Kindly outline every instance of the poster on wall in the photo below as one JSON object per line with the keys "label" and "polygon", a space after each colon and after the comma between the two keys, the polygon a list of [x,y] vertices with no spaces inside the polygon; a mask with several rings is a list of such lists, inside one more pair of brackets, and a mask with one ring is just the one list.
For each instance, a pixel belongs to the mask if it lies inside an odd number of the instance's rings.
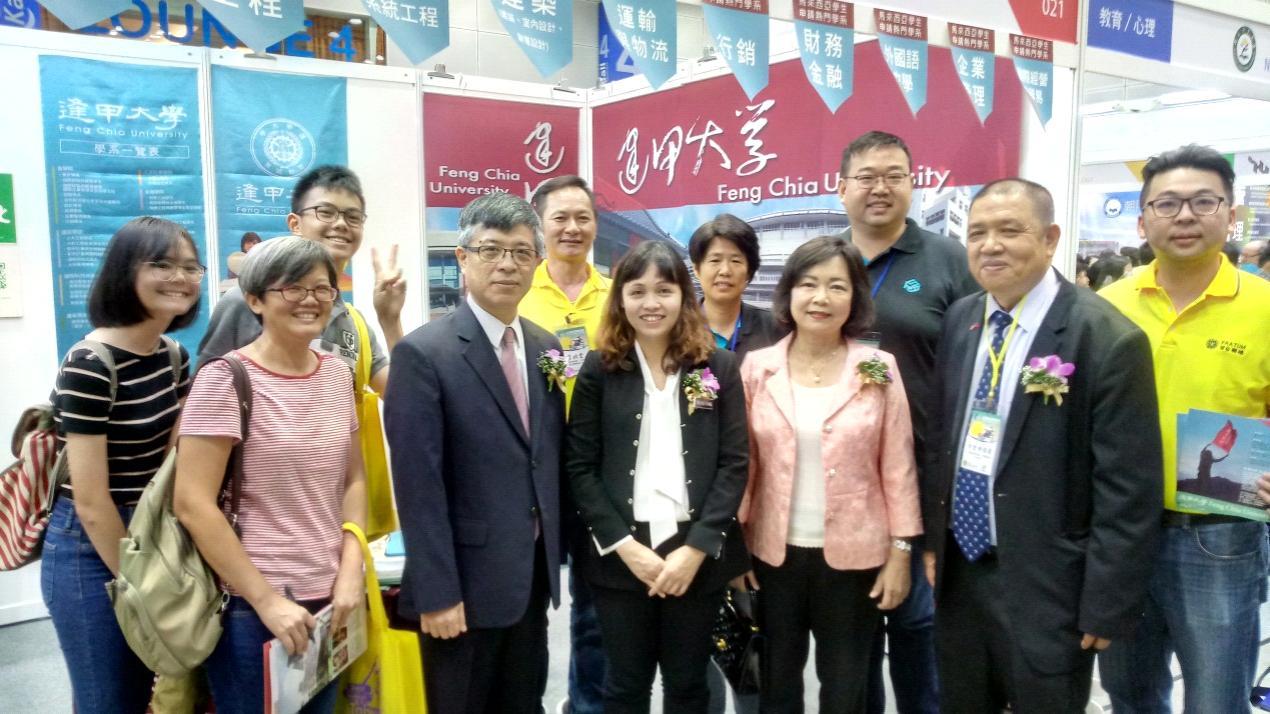
{"label": "poster on wall", "polygon": [[1137,221],[1142,212],[1139,202],[1139,190],[1128,190],[1107,192],[1083,186],[1080,201],[1080,239],[1077,254],[1086,257],[1095,257],[1108,250],[1118,254],[1120,247],[1137,247],[1142,241],[1137,228]]}
{"label": "poster on wall", "polygon": [[[301,175],[322,164],[347,164],[347,132],[346,79],[261,72],[214,66],[212,70],[212,108],[215,155],[215,182],[219,262],[219,274],[208,281],[222,293],[237,284],[237,274],[248,250],[261,240],[289,233],[286,218],[291,211],[292,189]],[[346,269],[339,287],[350,300],[351,273]]]}
{"label": "poster on wall", "polygon": [[[429,316],[434,318],[452,311],[460,299],[461,282],[454,250],[457,244],[459,214],[464,206],[483,195],[502,190],[528,199],[540,183],[552,177],[578,173],[580,108],[425,93],[423,104],[426,244],[428,248]],[[467,137],[464,141],[454,141],[458,136]]]}
{"label": "poster on wall", "polygon": [[[92,329],[87,316],[87,297],[108,240],[125,223],[136,216],[151,215],[174,221],[190,232],[201,257],[206,251],[197,72],[193,69],[114,63],[47,55],[40,57],[41,95],[58,349],[61,354]],[[207,281],[203,281],[201,315],[192,325],[172,335],[193,353],[207,323]]]}
{"label": "poster on wall", "polygon": [[766,307],[785,259],[805,239],[843,231],[849,223],[836,192],[841,152],[854,137],[882,126],[904,138],[911,150],[916,188],[909,216],[926,229],[964,239],[966,214],[974,189],[994,179],[1017,174],[1019,168],[1023,98],[1020,87],[1008,71],[997,72],[995,112],[982,124],[964,92],[947,49],[930,48],[930,78],[927,103],[915,116],[872,42],[855,46],[856,79],[853,94],[837,112],[831,112],[806,80],[799,59],[772,64],[772,81],[761,101],[750,101],[730,77],[720,77],[597,107],[593,111],[593,168],[600,219],[594,254],[596,266],[609,267],[636,243],[646,240],[667,240],[686,257],[686,243],[697,226],[725,211],[751,223],[758,233],[763,264],[745,299]]}

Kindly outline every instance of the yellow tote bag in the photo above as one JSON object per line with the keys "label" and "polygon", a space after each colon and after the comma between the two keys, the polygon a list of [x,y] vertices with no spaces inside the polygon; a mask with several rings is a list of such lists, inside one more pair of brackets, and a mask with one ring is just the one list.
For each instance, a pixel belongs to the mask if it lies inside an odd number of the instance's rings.
{"label": "yellow tote bag", "polygon": [[379,408],[380,398],[369,385],[371,374],[371,352],[370,333],[362,315],[349,304],[348,309],[355,323],[359,338],[359,351],[355,377],[355,397],[360,430],[360,440],[367,483],[367,536],[371,541],[396,531],[398,527],[392,491],[392,485]]}
{"label": "yellow tote bag", "polygon": [[357,525],[345,522],[344,529],[357,537],[361,544],[365,567],[365,583],[368,599],[368,644],[366,652],[349,666],[342,676],[336,710],[338,714],[427,714],[427,708],[418,633],[390,629],[372,557],[365,536]]}

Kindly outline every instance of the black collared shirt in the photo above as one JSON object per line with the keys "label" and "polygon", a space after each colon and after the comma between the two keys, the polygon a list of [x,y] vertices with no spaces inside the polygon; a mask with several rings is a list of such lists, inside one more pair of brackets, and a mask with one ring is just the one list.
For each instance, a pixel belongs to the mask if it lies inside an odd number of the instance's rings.
{"label": "black collared shirt", "polygon": [[[966,249],[956,240],[920,229],[912,219],[907,219],[905,231],[895,244],[868,263],[867,268],[871,282],[876,289],[874,330],[881,335],[880,348],[894,355],[904,384],[912,418],[917,462],[920,469],[924,460],[928,414],[934,406],[935,384],[935,357],[945,312],[956,299],[981,290],[969,272]],[[850,240],[850,229],[842,235]]]}

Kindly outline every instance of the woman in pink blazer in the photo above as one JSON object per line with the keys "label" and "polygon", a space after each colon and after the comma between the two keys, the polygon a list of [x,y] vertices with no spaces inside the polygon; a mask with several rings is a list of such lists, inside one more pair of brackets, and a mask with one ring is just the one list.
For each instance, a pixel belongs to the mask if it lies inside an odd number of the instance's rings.
{"label": "woman in pink blazer", "polygon": [[883,611],[901,604],[910,587],[910,539],[922,534],[909,408],[893,356],[860,339],[873,319],[867,272],[857,249],[841,237],[820,237],[803,244],[788,259],[774,295],[773,313],[794,331],[774,346],[750,353],[741,366],[750,424],[750,478],[739,515],[755,567],[746,577],[762,591],[760,617],[769,643],[760,695],[762,712],[803,712],[803,673],[808,651],[808,634],[815,635],[821,714],[865,712],[870,648]]}

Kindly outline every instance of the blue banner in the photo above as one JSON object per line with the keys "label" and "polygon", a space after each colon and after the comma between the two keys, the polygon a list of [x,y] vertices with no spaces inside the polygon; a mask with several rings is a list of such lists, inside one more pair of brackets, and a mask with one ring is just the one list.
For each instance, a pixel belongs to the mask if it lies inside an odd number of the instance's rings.
{"label": "blue banner", "polygon": [[270,46],[305,28],[304,0],[198,0],[201,4],[243,44],[256,51],[263,52]]}
{"label": "blue banner", "polygon": [[953,46],[951,52],[955,68],[962,83],[981,122],[984,122],[993,110],[995,55],[990,52],[963,49]]}
{"label": "blue banner", "polygon": [[1088,45],[1138,56],[1167,63],[1171,61],[1173,13],[1173,2],[1169,0],[1091,0],[1089,8],[1088,33]]}
{"label": "blue banner", "polygon": [[891,71],[909,106],[912,113],[916,114],[926,103],[927,93],[928,55],[926,41],[883,34],[878,34],[878,41],[884,60]]}
{"label": "blue banner", "polygon": [[490,0],[494,7],[504,27],[529,58],[541,76],[549,77],[569,65],[572,60],[573,26],[573,0]]}
{"label": "blue banner", "polygon": [[1014,62],[1019,79],[1037,114],[1042,124],[1047,124],[1052,117],[1053,95],[1053,63],[1015,57]]}
{"label": "blue banner", "polygon": [[376,23],[383,27],[387,35],[400,47],[412,64],[418,65],[450,45],[449,25],[449,0],[415,0],[414,4],[390,2],[379,0],[363,0],[363,5]]}
{"label": "blue banner", "polygon": [[[707,30],[717,54],[724,59],[748,97],[752,99],[767,86],[769,78],[769,19],[764,2],[762,12],[747,11],[713,5],[707,0],[703,7]],[[712,0],[716,2],[726,2],[729,0]]]}
{"label": "blue banner", "polygon": [[34,0],[0,0],[0,25],[37,29],[42,28],[42,18],[39,4]]}
{"label": "blue banner", "polygon": [[632,60],[630,55],[610,26],[605,12],[601,11],[598,17],[598,31],[597,76],[600,84],[606,84],[610,82],[638,75],[640,71]]}
{"label": "blue banner", "polygon": [[214,281],[222,293],[236,284],[237,272],[255,233],[261,240],[289,233],[286,218],[291,211],[292,190],[300,175],[321,164],[347,164],[346,79],[259,72],[212,66],[212,118],[215,152],[215,187],[220,270]]}
{"label": "blue banner", "polygon": [[853,85],[854,30],[812,22],[795,21],[795,31],[805,74],[830,111],[835,113],[842,103],[852,95]]}
{"label": "blue banner", "polygon": [[[201,258],[206,261],[205,219],[197,72],[193,69],[104,62],[46,55],[40,57],[42,111],[58,351],[62,354],[92,328],[87,315],[87,297],[109,239],[124,223],[138,216],[151,215],[174,221],[190,231]],[[172,334],[193,354],[204,331],[209,310],[206,282],[202,283],[202,312],[192,325]]]}
{"label": "blue banner", "polygon": [[602,3],[601,33],[607,25],[638,68],[646,77],[655,90],[677,72],[677,17],[675,0],[608,0]]}
{"label": "blue banner", "polygon": [[[131,8],[133,4],[131,0],[41,0],[41,4],[70,28],[77,30],[109,17],[123,12]],[[5,0],[6,4],[11,4],[13,0]]]}

